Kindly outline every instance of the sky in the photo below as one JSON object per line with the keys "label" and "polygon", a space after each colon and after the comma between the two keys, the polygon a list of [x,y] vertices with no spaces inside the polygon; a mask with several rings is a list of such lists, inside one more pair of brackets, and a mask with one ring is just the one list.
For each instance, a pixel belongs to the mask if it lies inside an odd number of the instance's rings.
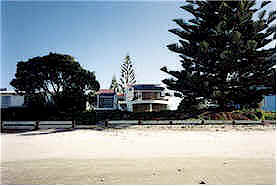
{"label": "sky", "polygon": [[[119,81],[120,75],[120,66],[123,62],[126,55],[129,54],[134,65],[136,74],[137,83],[151,83],[160,84],[161,80],[171,76],[159,70],[161,67],[166,66],[172,69],[180,68],[180,59],[177,54],[172,52],[167,49],[166,45],[178,42],[178,38],[167,30],[179,27],[172,20],[178,18],[186,19],[190,16],[180,8],[184,1],[99,1],[36,1],[1,1],[1,76],[0,87],[3,88],[13,89],[9,84],[16,72],[16,63],[20,61],[26,61],[32,57],[48,55],[51,52],[72,55],[85,69],[96,72],[96,79],[100,82],[101,88],[109,88],[113,74]],[[277,3],[274,0],[274,9]]]}
{"label": "sky", "polygon": [[52,52],[71,55],[80,63],[83,68],[91,71],[95,71],[97,80],[100,82],[101,88],[109,88],[113,74],[119,81],[120,75],[120,66],[123,62],[126,55],[129,54],[134,65],[137,83],[161,83],[161,80],[169,76],[159,69],[165,65],[169,67],[176,68],[180,65],[178,55],[168,50],[166,45],[178,42],[178,38],[167,31],[178,26],[171,19],[182,18],[187,15],[179,7],[184,3],[179,1],[165,2],[161,1],[157,2],[142,1],[138,2],[111,1],[103,2],[99,1],[83,2],[62,1],[54,2],[36,2],[4,1],[1,5],[2,24],[1,77],[1,88],[14,89],[8,84],[12,80],[16,71],[16,63],[20,61],[26,61],[31,58],[38,56],[43,56]]}

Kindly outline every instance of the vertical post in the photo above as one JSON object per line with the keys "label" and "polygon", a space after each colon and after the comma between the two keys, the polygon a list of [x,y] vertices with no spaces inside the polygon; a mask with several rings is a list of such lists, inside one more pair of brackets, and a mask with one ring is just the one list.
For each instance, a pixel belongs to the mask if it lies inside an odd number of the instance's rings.
{"label": "vertical post", "polygon": [[72,128],[74,129],[76,125],[76,121],[74,119],[72,122]]}
{"label": "vertical post", "polygon": [[149,111],[150,110],[151,113],[152,111],[152,102],[150,105]]}
{"label": "vertical post", "polygon": [[99,95],[97,95],[96,99],[97,97],[97,108],[99,108]]}
{"label": "vertical post", "polygon": [[38,130],[39,128],[39,121],[38,119],[35,123],[35,130]]}
{"label": "vertical post", "polygon": [[1,132],[3,132],[3,121],[1,119]]}
{"label": "vertical post", "polygon": [[108,127],[108,120],[106,119],[104,123],[105,127]]}

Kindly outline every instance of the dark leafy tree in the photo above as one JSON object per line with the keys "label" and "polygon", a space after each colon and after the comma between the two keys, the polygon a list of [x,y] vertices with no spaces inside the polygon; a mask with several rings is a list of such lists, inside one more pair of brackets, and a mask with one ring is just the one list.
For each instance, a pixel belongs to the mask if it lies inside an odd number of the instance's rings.
{"label": "dark leafy tree", "polygon": [[219,1],[207,0],[205,1],[188,1],[181,8],[192,15],[192,19],[178,19],[172,20],[181,28],[168,30],[180,38],[179,44],[171,44],[167,46],[171,51],[180,54],[181,60],[182,70],[178,71],[168,70],[166,66],[160,69],[174,77],[163,80],[169,89],[175,90],[181,93],[184,98],[179,108],[184,110],[186,108],[194,107],[204,100],[213,100],[224,110],[230,106],[239,105],[244,108],[256,108],[266,95],[276,94],[275,83],[276,85],[275,68],[271,68],[275,65],[275,56],[276,46],[270,48],[269,44],[276,40],[276,27],[274,22],[276,17],[276,10],[268,12],[266,9],[270,1],[263,1],[258,9],[255,1],[250,0],[232,1],[225,0]]}
{"label": "dark leafy tree", "polygon": [[127,55],[124,60],[123,64],[121,66],[121,76],[119,85],[122,91],[125,92],[126,87],[130,85],[136,84],[135,73],[132,62],[129,55]]}
{"label": "dark leafy tree", "polygon": [[112,80],[110,87],[110,89],[115,91],[116,92],[120,92],[120,88],[117,82],[116,77],[117,76],[113,75]]}
{"label": "dark leafy tree", "polygon": [[26,97],[33,98],[37,96],[44,99],[48,103],[52,103],[57,106],[61,110],[84,110],[85,106],[86,98],[86,91],[97,91],[100,87],[98,82],[96,79],[94,72],[91,72],[82,68],[78,62],[72,57],[68,55],[59,54],[55,53],[49,53],[51,54],[42,57],[38,57],[32,58],[27,61],[21,61],[17,63],[17,70],[14,78],[10,84],[16,89],[14,90],[20,94],[24,94]]}

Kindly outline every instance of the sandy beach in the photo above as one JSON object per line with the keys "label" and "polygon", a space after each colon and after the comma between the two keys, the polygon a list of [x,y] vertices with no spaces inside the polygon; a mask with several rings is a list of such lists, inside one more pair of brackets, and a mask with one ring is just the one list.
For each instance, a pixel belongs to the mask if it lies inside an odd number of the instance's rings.
{"label": "sandy beach", "polygon": [[240,128],[226,127],[216,127],[192,129],[183,127],[161,126],[150,127],[146,126],[135,126],[122,129],[108,129],[102,130],[80,129],[71,131],[43,130],[11,134],[1,134],[1,177],[2,184],[198,184],[202,181],[208,184],[276,184],[275,175],[275,140],[275,130],[271,127],[244,127]]}

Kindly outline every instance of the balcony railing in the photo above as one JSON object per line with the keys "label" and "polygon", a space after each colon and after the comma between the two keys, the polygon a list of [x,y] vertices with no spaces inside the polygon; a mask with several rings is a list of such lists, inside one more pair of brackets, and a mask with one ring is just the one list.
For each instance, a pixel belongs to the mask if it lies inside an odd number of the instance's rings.
{"label": "balcony railing", "polygon": [[168,101],[168,99],[160,97],[161,98],[141,98],[135,97],[131,100],[133,101],[138,100],[159,100]]}

